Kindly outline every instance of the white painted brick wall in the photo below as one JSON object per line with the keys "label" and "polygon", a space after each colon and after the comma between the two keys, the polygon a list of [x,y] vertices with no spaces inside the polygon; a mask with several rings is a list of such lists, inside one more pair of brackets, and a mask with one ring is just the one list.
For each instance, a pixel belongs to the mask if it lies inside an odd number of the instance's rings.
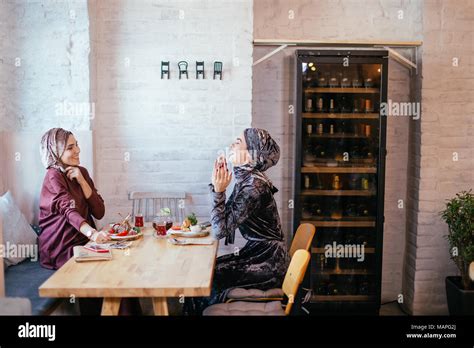
{"label": "white painted brick wall", "polygon": [[[299,0],[281,1],[260,0],[254,2],[254,37],[258,39],[275,39],[356,40],[383,39],[391,41],[404,40],[416,40],[421,38],[421,1],[364,1],[362,7],[360,1],[303,1]],[[292,120],[288,113],[288,104],[294,104],[294,49],[287,49],[254,67],[253,86],[253,125],[267,129],[279,140],[282,150],[282,157],[279,164],[269,174],[280,191],[276,196],[284,227],[291,242],[292,226],[292,210],[287,208],[287,201],[293,198],[293,159],[295,128]],[[383,260],[382,301],[394,300],[401,291],[405,244],[405,210],[396,208],[398,199],[406,200],[408,136],[408,120],[403,118],[389,118],[387,130],[387,150],[385,213],[386,219],[384,235],[385,241]],[[394,61],[389,62],[389,97],[395,101],[409,101],[410,90],[409,81],[409,72]],[[258,47],[254,48],[255,61],[275,48]],[[289,19],[289,11],[294,11],[294,19]],[[398,18],[399,10],[403,10],[403,19]]]}
{"label": "white painted brick wall", "polygon": [[[186,211],[195,211],[200,219],[209,219],[210,208],[207,186],[210,181],[212,165],[218,151],[231,143],[234,137],[251,123],[252,53],[252,4],[251,0],[226,1],[91,1],[91,29],[94,79],[92,83],[93,99],[96,103],[97,116],[93,123],[96,151],[96,182],[107,203],[107,212],[103,223],[117,218],[117,212],[130,212],[131,206],[126,194],[132,190],[159,191],[183,191],[187,192]],[[189,64],[189,79],[178,80],[177,62],[185,59]],[[206,80],[195,80],[195,63],[197,61],[205,60]],[[223,80],[212,80],[213,61],[223,61]],[[170,60],[171,79],[160,80],[160,63]],[[130,153],[130,162],[124,160],[124,153]]]}
{"label": "white painted brick wall", "polygon": [[[474,7],[472,1],[426,0],[423,4],[423,48],[421,52],[423,68],[423,85],[421,91],[423,110],[421,122],[413,127],[415,134],[411,142],[412,148],[411,158],[418,161],[420,168],[410,172],[409,181],[412,189],[420,189],[414,199],[420,199],[410,203],[407,237],[414,247],[407,248],[407,257],[411,262],[406,267],[406,276],[404,280],[404,291],[409,294],[407,307],[415,315],[447,314],[445,287],[445,276],[458,274],[457,270],[449,257],[449,247],[444,237],[447,233],[447,225],[440,219],[438,212],[444,208],[445,200],[454,196],[458,191],[474,188],[474,134],[473,130],[474,116],[472,105],[474,98],[474,67],[472,59],[474,52]],[[453,67],[452,61],[453,57],[459,57],[459,67]],[[453,162],[453,152],[457,152],[459,160]]]}
{"label": "white painted brick wall", "polygon": [[1,42],[1,80],[0,97],[1,103],[0,112],[4,117],[1,127],[6,131],[25,130],[44,130],[59,126],[70,129],[87,130],[90,123],[88,115],[66,116],[56,114],[56,105],[65,101],[76,103],[89,103],[89,71],[88,64],[89,46],[87,0],[61,1],[35,0],[37,1],[2,1],[0,15],[2,29],[0,34]]}
{"label": "white painted brick wall", "polygon": [[[21,207],[26,207],[23,212],[29,219],[36,209],[31,207],[38,196],[38,187],[31,189],[31,183],[22,183],[20,178],[15,174],[15,170],[20,170],[25,173],[31,172],[34,168],[29,161],[10,162],[16,152],[20,152],[29,146],[17,146],[9,142],[16,139],[31,145],[36,149],[39,148],[40,134],[50,128],[59,126],[75,131],[88,131],[90,126],[89,114],[83,113],[69,116],[57,114],[57,104],[65,102],[87,104],[89,100],[89,35],[88,31],[89,23],[86,0],[57,1],[45,0],[24,1],[2,0],[0,4],[0,131],[3,131],[0,159],[2,168],[0,172],[0,190],[11,190]],[[36,155],[39,163],[39,155],[37,151],[33,153],[22,154],[24,158]],[[91,158],[91,153],[83,152],[83,158]],[[16,179],[16,182],[8,182],[8,177]],[[29,197],[29,202],[23,202],[25,197]]]}

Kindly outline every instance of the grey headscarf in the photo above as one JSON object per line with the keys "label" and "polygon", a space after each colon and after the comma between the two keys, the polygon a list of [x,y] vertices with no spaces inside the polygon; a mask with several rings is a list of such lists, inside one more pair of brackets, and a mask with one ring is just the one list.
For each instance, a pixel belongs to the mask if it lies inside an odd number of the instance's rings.
{"label": "grey headscarf", "polygon": [[62,161],[60,159],[64,152],[66,147],[68,138],[73,133],[61,128],[52,128],[44,134],[41,140],[40,153],[42,162],[46,169],[52,168],[61,169],[63,165]]}
{"label": "grey headscarf", "polygon": [[276,165],[280,157],[280,149],[278,145],[266,130],[255,128],[247,128],[244,132],[245,139],[247,144],[247,148],[251,155],[254,168],[262,172],[275,165]]}
{"label": "grey headscarf", "polygon": [[235,176],[237,180],[242,180],[249,175],[260,178],[269,185],[273,193],[278,191],[273,185],[269,178],[265,175],[264,171],[273,166],[276,165],[280,157],[280,148],[276,142],[266,130],[255,128],[248,128],[244,130],[244,135],[248,150],[251,156],[251,162],[242,165],[234,167]]}

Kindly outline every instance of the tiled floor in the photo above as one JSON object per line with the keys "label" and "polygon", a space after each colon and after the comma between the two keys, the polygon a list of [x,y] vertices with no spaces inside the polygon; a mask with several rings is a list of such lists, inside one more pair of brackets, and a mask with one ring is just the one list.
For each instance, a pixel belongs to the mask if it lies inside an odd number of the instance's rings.
{"label": "tiled floor", "polygon": [[[379,314],[382,316],[404,316],[408,314],[404,313],[396,302],[392,302],[382,305]],[[60,307],[55,310],[51,315],[77,315],[79,314],[77,306],[71,304],[65,300]],[[169,299],[168,302],[169,311],[170,315],[177,316],[182,315],[182,304],[179,303],[178,299]],[[144,315],[153,315],[153,310],[151,301],[148,299],[141,299],[141,304]]]}
{"label": "tiled floor", "polygon": [[382,316],[406,316],[407,314],[402,311],[398,303],[396,302],[391,302],[381,306],[379,313]]}

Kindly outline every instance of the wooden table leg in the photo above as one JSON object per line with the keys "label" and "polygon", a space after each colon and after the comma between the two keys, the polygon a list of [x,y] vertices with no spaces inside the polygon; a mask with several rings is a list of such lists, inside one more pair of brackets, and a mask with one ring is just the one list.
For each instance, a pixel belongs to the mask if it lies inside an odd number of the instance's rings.
{"label": "wooden table leg", "polygon": [[154,297],[156,298],[152,298],[153,306],[155,315],[160,315],[165,316],[169,315],[168,311],[167,298],[165,297]]}
{"label": "wooden table leg", "polygon": [[119,313],[121,298],[105,298],[103,300],[101,316],[117,316]]}

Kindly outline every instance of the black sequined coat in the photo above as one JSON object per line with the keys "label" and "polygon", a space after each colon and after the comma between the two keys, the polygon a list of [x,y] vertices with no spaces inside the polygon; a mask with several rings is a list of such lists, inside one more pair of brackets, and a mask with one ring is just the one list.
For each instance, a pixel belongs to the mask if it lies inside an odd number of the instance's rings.
{"label": "black sequined coat", "polygon": [[238,169],[235,173],[237,181],[229,199],[225,202],[226,197],[225,192],[216,193],[210,184],[212,199],[211,221],[214,235],[218,239],[225,238],[226,244],[234,242],[235,230],[238,228],[246,243],[240,250],[236,249],[234,253],[219,257],[216,264],[213,287],[213,292],[208,304],[224,301],[228,291],[235,287],[252,288],[264,290],[281,287],[289,263],[289,259],[276,203],[273,194],[278,191],[269,181],[244,171],[239,173]]}

